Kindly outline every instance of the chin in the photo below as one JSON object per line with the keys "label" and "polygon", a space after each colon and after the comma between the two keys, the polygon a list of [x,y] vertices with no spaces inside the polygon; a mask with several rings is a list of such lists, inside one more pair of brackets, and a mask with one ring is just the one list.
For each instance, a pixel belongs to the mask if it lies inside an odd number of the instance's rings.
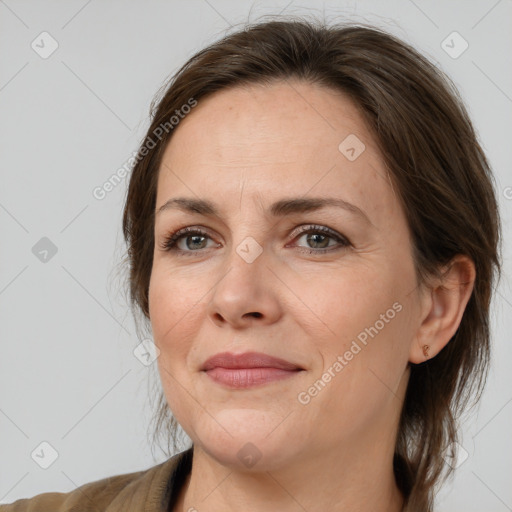
{"label": "chin", "polygon": [[269,412],[246,409],[226,409],[215,415],[216,421],[210,416],[202,421],[200,427],[194,429],[194,433],[191,437],[195,445],[199,445],[209,456],[224,466],[237,471],[257,472],[274,470],[288,463],[302,451],[299,438],[296,431],[290,433],[289,429],[293,423],[285,424],[287,420],[283,422],[283,418]]}

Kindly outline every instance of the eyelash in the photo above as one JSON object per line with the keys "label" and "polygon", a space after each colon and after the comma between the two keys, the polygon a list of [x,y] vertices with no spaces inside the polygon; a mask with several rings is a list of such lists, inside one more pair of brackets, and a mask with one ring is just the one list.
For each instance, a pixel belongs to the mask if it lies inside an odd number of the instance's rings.
{"label": "eyelash", "polygon": [[[338,250],[345,249],[352,245],[347,238],[324,226],[314,225],[304,225],[296,235],[294,239],[305,234],[320,233],[328,236],[338,242],[339,246],[326,249],[309,249],[302,247],[300,252],[305,252],[309,254],[315,254],[319,255]],[[190,256],[200,253],[206,249],[200,249],[195,251],[191,250],[185,251],[177,248],[177,244],[180,239],[196,235],[211,238],[208,233],[198,228],[190,227],[186,227],[168,235],[160,244],[160,248],[167,252],[174,252],[179,255]]]}

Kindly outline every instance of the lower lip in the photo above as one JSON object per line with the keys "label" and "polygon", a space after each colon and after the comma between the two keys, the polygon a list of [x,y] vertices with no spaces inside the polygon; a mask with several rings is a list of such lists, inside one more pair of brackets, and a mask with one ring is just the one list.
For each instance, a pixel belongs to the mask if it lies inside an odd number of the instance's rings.
{"label": "lower lip", "polygon": [[301,370],[285,370],[281,369],[264,367],[260,368],[248,368],[232,369],[217,367],[205,372],[209,377],[216,382],[234,388],[247,388],[289,378],[298,374]]}

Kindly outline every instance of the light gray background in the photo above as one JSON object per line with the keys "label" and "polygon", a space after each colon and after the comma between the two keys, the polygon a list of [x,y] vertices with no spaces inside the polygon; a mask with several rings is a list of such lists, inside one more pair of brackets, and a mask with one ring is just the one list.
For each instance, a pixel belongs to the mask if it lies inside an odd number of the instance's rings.
{"label": "light gray background", "polygon": [[[164,1],[78,0],[63,2],[0,0],[0,135],[1,175],[0,198],[0,312],[1,338],[0,375],[0,503],[49,491],[66,492],[98,478],[144,469],[164,460],[162,453],[152,455],[146,435],[152,410],[148,402],[149,382],[158,383],[156,363],[146,368],[132,353],[139,341],[124,295],[118,266],[124,251],[120,228],[126,180],[100,201],[91,194],[130,158],[147,126],[149,103],[165,79],[196,51],[223,35],[229,26],[258,18],[261,14],[314,14],[375,23],[413,44],[445,70],[460,88],[497,176],[504,227],[505,274],[493,308],[494,357],[493,368],[481,407],[465,424],[463,445],[470,457],[458,468],[455,479],[440,492],[437,511],[512,511],[512,442],[509,430],[512,423],[511,349],[512,297],[509,280],[509,245],[512,187],[510,135],[512,131],[511,1],[412,1],[264,2],[213,0]],[[40,468],[30,454],[45,440],[58,451],[58,459],[47,469]],[[60,46],[45,60],[30,47],[42,31],[48,31]],[[455,30],[470,44],[467,50],[455,60],[440,45]],[[48,237],[59,251],[44,264],[31,251],[42,237]]]}

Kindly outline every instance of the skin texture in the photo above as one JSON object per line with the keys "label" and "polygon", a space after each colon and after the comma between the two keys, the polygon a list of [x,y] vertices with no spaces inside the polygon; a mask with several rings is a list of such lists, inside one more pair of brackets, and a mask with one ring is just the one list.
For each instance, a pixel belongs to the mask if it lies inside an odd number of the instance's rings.
{"label": "skin texture", "polygon": [[[426,360],[422,347],[428,345],[428,357],[435,357],[455,332],[472,289],[475,268],[467,258],[458,257],[444,283],[432,282],[432,289],[417,286],[409,230],[377,146],[353,103],[337,91],[298,81],[232,88],[203,99],[176,129],[164,155],[158,179],[157,210],[171,198],[183,197],[213,201],[220,211],[219,217],[167,209],[155,215],[155,252],[149,292],[150,316],[155,343],[161,351],[158,364],[162,384],[170,409],[194,443],[193,468],[174,510],[223,511],[304,510],[399,511],[403,499],[395,484],[392,467],[394,441],[409,374],[408,364]],[[237,391],[213,382],[200,368],[206,359],[224,350],[238,353],[258,351],[293,362],[305,370],[287,379]],[[342,199],[364,211],[369,220],[344,209],[335,207],[272,218],[267,209],[279,199],[326,197]],[[166,236],[184,227],[197,227],[208,233],[206,238],[185,235],[178,244],[182,253],[162,249]],[[366,147],[352,162],[338,146],[353,133]],[[349,361],[344,356],[360,333],[373,326],[376,331]],[[351,243],[345,247],[325,232],[298,233],[298,226],[326,226]],[[249,468],[237,455],[249,442],[260,458]],[[330,380],[313,396],[306,391],[331,367]],[[236,251],[242,247],[252,253],[259,247],[262,253],[250,264]],[[332,370],[340,355],[346,363],[341,371]],[[305,391],[310,400],[302,404],[297,397]],[[245,245],[249,236],[259,244]]]}

